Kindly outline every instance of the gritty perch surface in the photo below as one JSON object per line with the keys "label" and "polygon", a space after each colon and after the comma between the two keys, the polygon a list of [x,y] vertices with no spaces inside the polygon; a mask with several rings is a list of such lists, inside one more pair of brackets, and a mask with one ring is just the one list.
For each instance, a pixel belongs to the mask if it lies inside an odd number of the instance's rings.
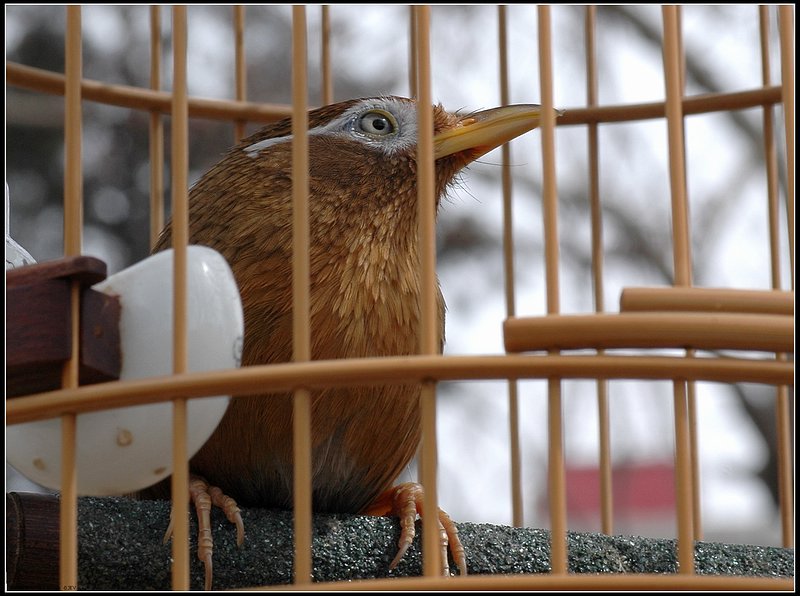
{"label": "gritty perch surface", "polygon": [[[82,590],[128,590],[169,589],[171,545],[161,543],[169,517],[168,501],[139,501],[122,498],[84,498],[79,499],[79,584]],[[420,535],[396,570],[388,572],[399,535],[399,527],[395,518],[320,514],[314,516],[313,571],[315,580],[324,581],[421,575]],[[211,515],[215,543],[214,588],[229,588],[291,583],[292,576],[292,512],[244,508],[242,514],[247,532],[243,548],[235,547],[236,530],[216,508]],[[549,571],[549,532],[543,530],[461,522],[457,527],[466,549],[470,574],[541,573]],[[676,572],[675,540],[569,533],[569,571],[579,573],[672,573]],[[789,577],[794,575],[794,549],[709,543],[696,544],[696,565],[698,574],[731,574],[756,576]],[[191,582],[194,590],[202,587],[203,567],[194,555],[196,523],[192,518]]]}

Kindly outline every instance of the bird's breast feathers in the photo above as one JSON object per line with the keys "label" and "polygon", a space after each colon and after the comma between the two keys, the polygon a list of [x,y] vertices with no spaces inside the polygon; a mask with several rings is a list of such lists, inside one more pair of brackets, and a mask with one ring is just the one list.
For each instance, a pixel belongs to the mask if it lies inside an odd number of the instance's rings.
{"label": "bird's breast feathers", "polygon": [[[348,356],[353,357],[412,354],[417,350],[420,313],[420,278],[417,253],[413,245],[401,246],[394,245],[386,239],[380,240],[364,235],[348,251],[345,258],[335,259],[326,258],[324,251],[311,251],[317,262],[312,264],[311,312],[312,320],[312,341],[320,346],[335,345]],[[398,250],[408,251],[399,258]],[[319,354],[321,358],[338,355]]]}

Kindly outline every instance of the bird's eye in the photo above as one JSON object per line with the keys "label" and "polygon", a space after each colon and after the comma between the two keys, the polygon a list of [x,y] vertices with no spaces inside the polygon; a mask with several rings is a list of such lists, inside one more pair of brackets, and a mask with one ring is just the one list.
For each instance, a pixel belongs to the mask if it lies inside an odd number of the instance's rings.
{"label": "bird's eye", "polygon": [[384,136],[392,134],[397,131],[398,127],[394,116],[388,112],[381,110],[371,110],[359,117],[357,124],[358,130],[363,133],[373,136]]}

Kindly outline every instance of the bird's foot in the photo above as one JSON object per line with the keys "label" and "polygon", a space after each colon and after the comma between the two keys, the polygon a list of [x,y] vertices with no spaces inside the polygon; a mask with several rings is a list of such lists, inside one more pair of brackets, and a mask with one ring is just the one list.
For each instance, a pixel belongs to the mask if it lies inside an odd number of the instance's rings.
{"label": "bird's foot", "polygon": [[[212,564],[213,552],[213,541],[211,529],[210,514],[212,506],[216,506],[223,510],[228,520],[237,526],[237,545],[241,547],[244,540],[244,528],[240,510],[235,500],[227,496],[217,486],[212,486],[202,477],[192,474],[189,480],[189,491],[190,501],[194,504],[198,520],[198,543],[197,556],[204,563],[205,573],[205,590],[210,590],[212,586],[213,568]],[[173,530],[173,520],[171,515],[169,524],[163,541],[166,542],[171,538]]]}
{"label": "bird's foot", "polygon": [[[423,487],[417,483],[403,483],[388,490],[381,494],[376,500],[364,513],[368,515],[395,515],[400,518],[401,534],[398,543],[398,552],[389,568],[394,569],[403,557],[413,541],[415,534],[415,522],[417,514],[423,515]],[[447,513],[439,509],[438,516],[441,550],[442,576],[450,576],[450,571],[448,561],[448,547],[461,574],[466,575],[467,571],[465,551],[459,538],[457,528]]]}

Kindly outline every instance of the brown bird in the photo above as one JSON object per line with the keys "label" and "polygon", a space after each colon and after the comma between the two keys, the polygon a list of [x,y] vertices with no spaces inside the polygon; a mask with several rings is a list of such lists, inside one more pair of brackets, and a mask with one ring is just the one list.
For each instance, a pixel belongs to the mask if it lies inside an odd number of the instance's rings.
{"label": "brown bird", "polygon": [[[417,241],[417,107],[415,101],[394,96],[349,100],[309,112],[310,308],[311,353],[314,360],[365,357],[418,354],[421,286]],[[268,125],[233,148],[191,188],[189,200],[190,243],[210,246],[225,256],[235,275],[243,303],[245,330],[242,365],[290,362],[292,357],[291,176],[291,119]],[[312,393],[313,509],[319,512],[398,514],[406,517],[395,565],[411,543],[420,494],[417,484],[391,485],[415,455],[420,441],[419,387],[413,384],[327,389]],[[234,397],[214,434],[190,462],[191,497],[199,512],[201,537],[198,555],[206,565],[206,588],[211,587],[211,540],[207,514],[213,500],[238,527],[241,544],[243,529],[237,505],[276,508],[292,508],[292,395]],[[491,149],[539,125],[539,105],[517,105],[467,114],[451,113],[434,106],[435,193],[440,198],[462,168]],[[442,511],[440,517],[458,568],[466,573],[465,557],[453,524]],[[165,497],[170,493],[167,481],[144,492],[146,497]],[[440,347],[444,336],[444,300],[438,291]],[[172,244],[169,225],[158,242],[157,251]],[[445,541],[442,572],[448,573]]]}

